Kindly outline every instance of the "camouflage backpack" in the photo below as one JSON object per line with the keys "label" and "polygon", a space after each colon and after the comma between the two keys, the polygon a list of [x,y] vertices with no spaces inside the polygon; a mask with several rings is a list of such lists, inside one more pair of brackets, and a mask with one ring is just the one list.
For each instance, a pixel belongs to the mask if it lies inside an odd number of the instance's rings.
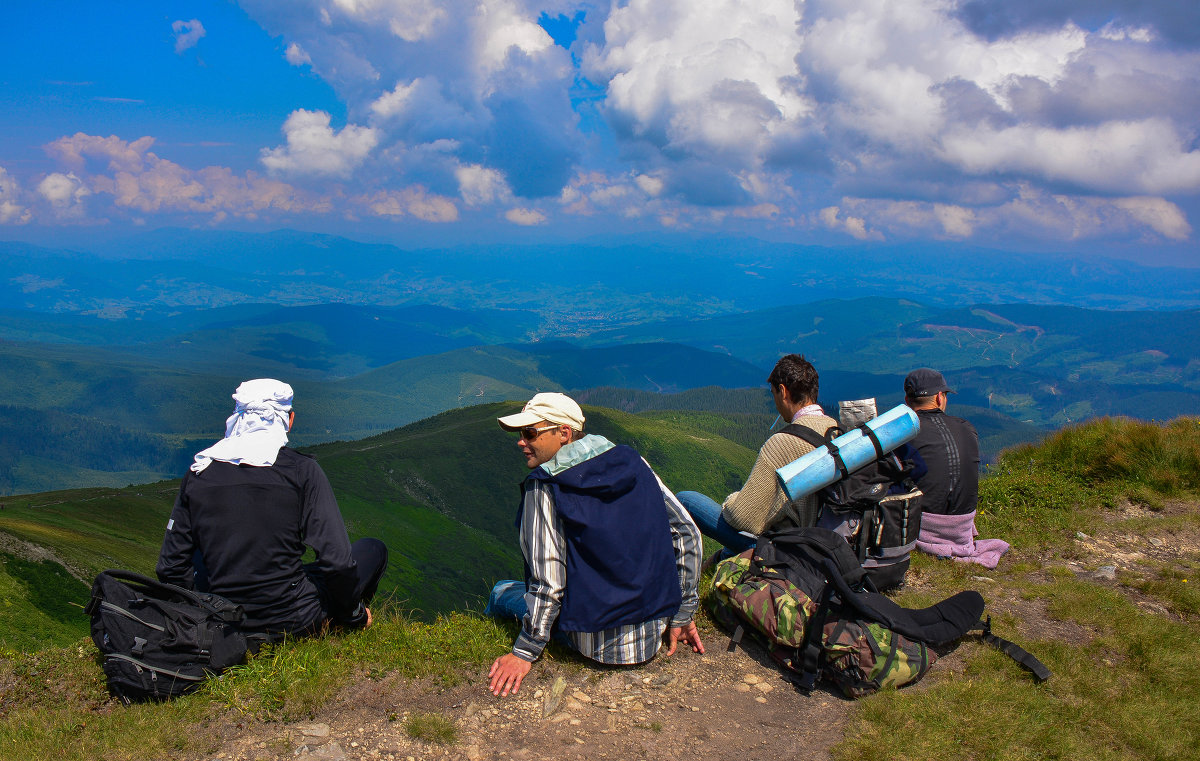
{"label": "camouflage backpack", "polygon": [[[864,571],[853,551],[840,535],[827,529],[810,527],[787,529],[763,534],[755,548],[717,564],[709,602],[715,620],[733,633],[731,648],[737,645],[746,627],[763,639],[771,655],[802,690],[812,690],[818,677],[830,681],[849,698],[858,698],[888,687],[901,687],[918,681],[937,658],[929,646],[949,643],[982,626],[983,598],[975,591],[963,591],[927,609],[906,609],[880,594],[863,590]],[[1009,653],[1041,678],[1049,677],[1048,670],[1022,649],[991,635],[988,627],[984,638]]]}

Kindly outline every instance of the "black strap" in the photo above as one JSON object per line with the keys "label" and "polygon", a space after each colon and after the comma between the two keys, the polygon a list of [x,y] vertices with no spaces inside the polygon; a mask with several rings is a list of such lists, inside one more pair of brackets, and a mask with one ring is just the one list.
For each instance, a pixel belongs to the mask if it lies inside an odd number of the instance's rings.
{"label": "black strap", "polygon": [[886,452],[883,447],[875,432],[864,422],[856,427],[863,435],[870,439],[874,446],[876,453],[876,460],[885,456]]}
{"label": "black strap", "polygon": [[804,644],[799,648],[800,675],[797,685],[802,691],[811,692],[815,685],[820,669],[824,664],[824,651],[822,638],[825,621],[832,606],[832,599],[835,586],[826,580],[820,603],[814,615],[809,619]]}
{"label": "black strap", "polygon": [[745,630],[741,624],[738,624],[731,635],[729,644],[727,650],[729,652],[734,652],[736,648],[741,642],[743,638]]}
{"label": "black strap", "polygon": [[982,640],[996,648],[1010,657],[1020,665],[1030,671],[1039,683],[1048,680],[1053,673],[1033,655],[1014,643],[994,635],[991,630],[991,618],[988,616],[980,621],[972,631],[980,631]]}

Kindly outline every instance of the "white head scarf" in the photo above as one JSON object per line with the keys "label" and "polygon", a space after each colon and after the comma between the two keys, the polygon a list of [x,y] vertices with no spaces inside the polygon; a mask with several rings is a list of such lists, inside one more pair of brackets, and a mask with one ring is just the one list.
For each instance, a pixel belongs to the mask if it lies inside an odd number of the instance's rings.
{"label": "white head scarf", "polygon": [[234,413],[227,419],[225,438],[195,455],[191,470],[200,474],[213,460],[256,466],[269,466],[275,464],[279,449],[288,442],[289,414],[292,408],[293,391],[290,385],[274,379],[256,379],[243,382],[232,396],[236,403]]}

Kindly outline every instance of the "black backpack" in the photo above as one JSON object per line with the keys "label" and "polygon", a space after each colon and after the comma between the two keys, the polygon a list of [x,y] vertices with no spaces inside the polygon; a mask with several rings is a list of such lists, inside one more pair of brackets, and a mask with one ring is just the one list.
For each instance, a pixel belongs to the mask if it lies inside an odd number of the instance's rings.
{"label": "black backpack", "polygon": [[902,585],[920,531],[921,517],[920,497],[922,493],[912,480],[914,464],[898,455],[909,448],[904,447],[885,453],[871,430],[864,425],[857,426],[876,445],[877,459],[853,472],[848,472],[839,458],[832,440],[844,432],[837,426],[829,428],[823,436],[807,426],[792,423],[781,431],[800,438],[817,448],[828,447],[838,463],[843,477],[817,492],[819,507],[816,525],[834,531],[843,537],[853,549],[872,584],[878,591]]}
{"label": "black backpack", "polygon": [[246,636],[237,628],[244,618],[243,608],[217,595],[195,592],[129,571],[109,570],[98,574],[93,587],[91,600],[84,610],[91,616],[91,637],[104,657],[103,666],[110,692],[126,703],[169,699],[196,689],[206,677],[245,661],[247,646]]}

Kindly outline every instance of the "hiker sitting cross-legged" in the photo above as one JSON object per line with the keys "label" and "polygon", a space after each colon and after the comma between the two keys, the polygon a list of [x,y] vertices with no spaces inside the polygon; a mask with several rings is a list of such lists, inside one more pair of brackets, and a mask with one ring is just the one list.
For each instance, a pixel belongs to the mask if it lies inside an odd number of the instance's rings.
{"label": "hiker sitting cross-legged", "polygon": [[584,415],[576,402],[561,393],[539,393],[518,413],[498,419],[502,429],[519,432],[518,446],[530,471],[523,483],[518,520],[521,550],[525,560],[526,580],[497,582],[489,598],[486,614],[521,620],[521,628],[511,652],[496,659],[489,672],[489,687],[496,696],[515,693],[551,638],[602,664],[622,665],[639,664],[653,658],[665,638],[671,656],[680,641],[701,654],[705,651],[692,618],[698,607],[700,534],[685,510],[648,465],[630,446],[615,445],[601,435],[583,435]]}
{"label": "hiker sitting cross-legged", "polygon": [[[743,488],[727,496],[721,505],[702,493],[691,491],[680,492],[678,496],[704,534],[723,544],[729,553],[739,553],[754,546],[757,534],[784,525],[808,526],[814,524],[819,506],[815,494],[792,504],[781,489],[775,471],[813,450],[814,446],[798,436],[781,431],[769,437],[762,447]],[[838,422],[826,415],[817,403],[819,380],[816,370],[801,354],[787,354],[779,360],[767,379],[776,408],[783,420],[795,425],[805,426],[822,435]]]}
{"label": "hiker sitting cross-legged", "polygon": [[906,404],[916,412],[920,421],[920,430],[912,444],[920,454],[928,470],[916,479],[924,494],[922,500],[923,516],[917,548],[927,553],[996,568],[1001,557],[1009,548],[1008,543],[998,539],[976,540],[975,520],[978,492],[980,458],[978,435],[971,423],[962,418],[947,414],[948,394],[953,393],[942,374],[930,368],[919,368],[909,373],[904,382]]}
{"label": "hiker sitting cross-legged", "polygon": [[[351,545],[329,481],[316,461],[286,446],[295,418],[292,387],[271,378],[243,382],[234,393],[235,411],[227,420],[225,438],[199,453],[182,482],[167,528],[156,570],[159,580],[197,591],[215,593],[244,608],[246,616],[241,628],[273,641],[289,635],[316,634],[327,622],[353,628],[369,626],[373,620],[368,607],[387,564],[387,548],[378,539],[361,539]],[[307,546],[313,549],[317,559],[308,565],[301,563]]]}

